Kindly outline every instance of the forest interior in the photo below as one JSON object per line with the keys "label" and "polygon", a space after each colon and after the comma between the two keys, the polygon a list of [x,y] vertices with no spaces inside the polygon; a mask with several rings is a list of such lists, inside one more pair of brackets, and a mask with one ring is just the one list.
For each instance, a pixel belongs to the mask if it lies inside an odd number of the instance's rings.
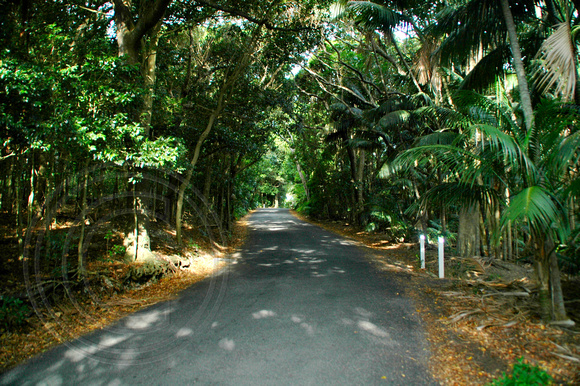
{"label": "forest interior", "polygon": [[[0,0],[0,171],[0,242],[3,252],[0,262],[0,373],[57,344],[102,327],[127,314],[167,298],[224,268],[246,236],[245,215],[260,207],[287,207],[296,215],[369,247],[371,265],[395,274],[417,306],[429,336],[433,377],[442,384],[507,384],[517,378],[524,384],[580,384],[580,97],[577,93],[580,38],[580,0],[380,0],[372,1],[322,0]],[[445,279],[438,279],[438,242],[444,239]],[[420,265],[420,236],[426,243],[426,267]]]}

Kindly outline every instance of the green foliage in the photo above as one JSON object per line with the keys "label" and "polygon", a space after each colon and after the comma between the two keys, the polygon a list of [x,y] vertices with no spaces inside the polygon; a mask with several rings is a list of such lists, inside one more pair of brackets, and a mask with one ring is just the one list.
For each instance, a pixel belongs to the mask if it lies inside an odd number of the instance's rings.
{"label": "green foliage", "polygon": [[9,331],[22,326],[25,322],[30,313],[29,307],[20,299],[9,296],[0,295],[0,328]]}
{"label": "green foliage", "polygon": [[111,256],[116,257],[121,257],[125,255],[126,251],[126,247],[122,245],[113,245],[110,250],[109,252]]}
{"label": "green foliage", "polygon": [[511,372],[507,375],[504,371],[502,378],[497,379],[490,383],[489,386],[539,386],[552,384],[553,378],[544,370],[536,366],[525,363],[523,358],[520,358],[517,363],[514,364]]}

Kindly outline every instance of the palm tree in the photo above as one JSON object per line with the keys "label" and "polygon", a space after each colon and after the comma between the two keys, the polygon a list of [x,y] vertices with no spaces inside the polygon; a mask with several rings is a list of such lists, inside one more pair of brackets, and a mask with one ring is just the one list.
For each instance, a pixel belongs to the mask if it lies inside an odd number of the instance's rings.
{"label": "palm tree", "polygon": [[490,75],[494,81],[498,72],[503,72],[503,67],[508,58],[506,50],[508,46],[512,56],[512,64],[517,76],[522,111],[526,128],[530,131],[533,126],[533,112],[530,93],[528,85],[514,18],[520,21],[527,21],[536,17],[534,13],[536,0],[511,1],[507,0],[468,0],[456,6],[450,6],[444,9],[438,16],[438,21],[427,32],[444,39],[438,52],[444,63],[452,59],[476,61],[481,65],[475,65],[471,70],[477,75],[468,78],[472,84],[474,78],[478,78],[477,83],[489,82]]}
{"label": "palm tree", "polygon": [[[564,308],[556,250],[557,244],[564,244],[569,235],[567,199],[573,192],[578,193],[579,178],[575,172],[578,165],[578,151],[580,147],[580,132],[575,125],[580,115],[574,108],[554,102],[544,102],[536,109],[536,125],[531,134],[521,129],[513,119],[509,109],[474,93],[464,94],[455,98],[461,108],[461,115],[449,114],[440,117],[442,125],[449,128],[452,124],[461,127],[461,132],[451,131],[452,142],[433,141],[437,135],[441,137],[446,131],[441,131],[419,141],[417,146],[402,153],[394,163],[400,167],[408,167],[436,160],[438,167],[446,169],[448,175],[452,177],[449,183],[437,186],[424,195],[424,201],[455,203],[465,206],[476,204],[492,210],[499,202],[503,208],[495,235],[496,244],[500,242],[500,234],[510,224],[520,224],[527,234],[534,249],[534,262],[539,281],[540,302],[543,319],[570,323]],[[501,195],[504,191],[510,191],[508,198]]]}

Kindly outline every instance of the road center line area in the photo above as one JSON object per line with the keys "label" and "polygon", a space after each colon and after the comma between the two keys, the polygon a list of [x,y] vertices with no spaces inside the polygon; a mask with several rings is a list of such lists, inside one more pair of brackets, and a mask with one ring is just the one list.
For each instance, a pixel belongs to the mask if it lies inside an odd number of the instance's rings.
{"label": "road center line area", "polygon": [[342,238],[298,219],[285,209],[261,209],[249,218],[250,233],[244,246],[233,257],[235,261],[219,274],[185,290],[176,299],[160,303],[126,317],[111,326],[55,348],[2,375],[0,384],[76,384],[113,385],[136,384],[159,385],[163,384],[310,385],[344,384],[349,385],[385,384],[416,385],[436,384],[427,369],[428,352],[425,336],[412,301],[403,297],[391,274],[377,271],[365,258],[365,250]]}

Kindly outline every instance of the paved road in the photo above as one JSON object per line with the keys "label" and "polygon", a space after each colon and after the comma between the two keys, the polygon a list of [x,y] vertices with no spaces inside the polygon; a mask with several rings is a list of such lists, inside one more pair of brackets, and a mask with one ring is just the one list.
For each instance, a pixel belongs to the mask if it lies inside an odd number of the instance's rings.
{"label": "paved road", "polygon": [[427,351],[423,332],[411,301],[399,295],[398,287],[387,275],[378,273],[364,259],[364,250],[339,237],[297,219],[286,210],[269,209],[256,212],[250,219],[251,234],[236,263],[218,276],[185,290],[178,299],[158,304],[128,317],[108,328],[54,349],[3,375],[0,384],[71,384],[116,385],[130,384],[167,385],[189,384],[236,385],[359,385],[382,384],[417,385],[436,384],[426,370]]}

